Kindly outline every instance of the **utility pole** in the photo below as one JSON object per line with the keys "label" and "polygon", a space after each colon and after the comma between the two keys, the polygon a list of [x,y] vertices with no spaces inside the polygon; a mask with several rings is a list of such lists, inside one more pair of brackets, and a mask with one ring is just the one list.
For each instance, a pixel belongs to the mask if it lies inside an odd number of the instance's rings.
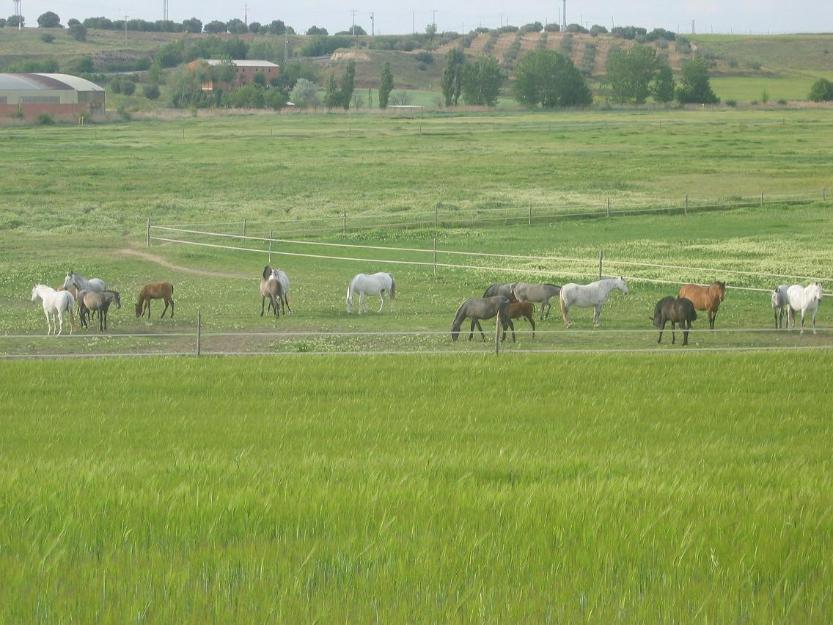
{"label": "utility pole", "polygon": [[415,11],[412,10],[412,34],[416,35],[415,24]]}
{"label": "utility pole", "polygon": [[247,4],[245,2],[244,4],[244,24],[248,26],[247,8]]}
{"label": "utility pole", "polygon": [[288,55],[288,36],[285,31],[284,40],[284,56],[283,58],[284,62],[284,66],[286,66]]}
{"label": "utility pole", "polygon": [[691,33],[692,35],[696,34],[695,31],[695,21],[696,20],[692,19],[691,24]]}
{"label": "utility pole", "polygon": [[124,17],[124,39],[125,45],[127,42],[127,34],[128,26],[127,28],[128,17],[126,14]]}
{"label": "utility pole", "polygon": [[371,37],[374,38],[375,36],[375,16],[374,12],[370,12],[371,28]]}
{"label": "utility pole", "polygon": [[436,15],[437,11],[436,9],[432,9],[432,24],[434,28],[435,34],[437,29],[436,26]]}
{"label": "utility pole", "polygon": [[562,31],[566,31],[567,27],[566,8],[566,0],[563,0],[562,19]]}
{"label": "utility pole", "polygon": [[351,26],[351,32],[355,39],[355,43],[354,47],[358,47],[358,36],[356,32],[355,25],[355,18],[358,11],[354,9],[351,9],[351,17],[352,21]]}
{"label": "utility pole", "polygon": [[21,9],[22,0],[14,0],[15,10],[15,14],[18,19],[18,30],[22,30],[22,7]]}
{"label": "utility pole", "polygon": [[169,19],[168,2],[168,0],[163,0],[163,21],[168,21]]}

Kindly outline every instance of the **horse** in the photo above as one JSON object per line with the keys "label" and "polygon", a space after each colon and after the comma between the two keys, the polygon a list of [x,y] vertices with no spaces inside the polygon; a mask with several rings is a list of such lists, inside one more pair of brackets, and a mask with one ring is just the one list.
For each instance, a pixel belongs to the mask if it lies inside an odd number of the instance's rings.
{"label": "horse", "polygon": [[73,309],[75,305],[75,298],[67,291],[57,291],[45,285],[38,284],[33,287],[31,294],[31,301],[34,302],[39,298],[41,299],[43,310],[47,319],[48,327],[48,335],[53,334],[53,315],[58,318],[54,325],[55,329],[57,330],[56,335],[60,335],[63,330],[63,315],[67,312],[70,322],[70,334],[72,334],[74,327],[74,316]]}
{"label": "horse", "polygon": [[676,339],[675,334],[676,324],[679,323],[684,335],[683,344],[684,346],[688,344],[688,336],[692,322],[696,320],[697,316],[694,305],[689,299],[680,297],[676,298],[672,296],[662,298],[656,305],[653,318],[649,318],[660,332],[659,333],[658,343],[661,343],[663,332],[668,321],[671,321],[672,327],[672,344],[674,344]]}
{"label": "horse", "polygon": [[679,297],[689,299],[694,305],[696,310],[704,310],[708,312],[709,325],[710,329],[714,329],[716,316],[721,302],[725,299],[726,286],[725,282],[716,281],[707,286],[703,286],[692,284],[687,284],[681,287],[678,294]]}
{"label": "horse", "polygon": [[545,311],[548,318],[551,306],[549,299],[560,295],[561,287],[557,285],[547,283],[541,284],[518,283],[513,286],[512,291],[515,299],[519,302],[532,302],[541,304],[540,315],[540,320],[545,320]]}
{"label": "horse", "polygon": [[262,302],[260,317],[264,316],[265,301],[269,298],[270,306],[269,311],[274,310],[274,314],[277,318],[280,314],[280,300],[282,296],[282,288],[279,280],[274,275],[271,267],[268,264],[263,270],[260,283],[260,291]]}
{"label": "horse", "polygon": [[804,322],[806,313],[812,313],[812,317],[813,333],[816,334],[816,316],[819,304],[822,298],[822,291],[820,283],[813,283],[805,287],[798,285],[793,285],[788,288],[787,293],[789,313],[788,325],[795,327],[795,312],[801,312],[801,335],[804,331]]}
{"label": "horse", "polygon": [[789,303],[787,294],[788,286],[786,285],[779,285],[771,292],[771,304],[774,316],[775,329],[783,328],[784,316],[789,315]]}
{"label": "horse", "polygon": [[474,328],[478,328],[485,342],[485,335],[480,324],[480,320],[490,319],[500,312],[500,318],[505,340],[505,335],[507,327],[512,329],[514,342],[514,326],[506,309],[510,301],[505,297],[499,295],[486,298],[472,298],[465,301],[457,310],[451,329],[452,342],[458,339],[462,322],[467,318],[471,318],[471,327],[468,340],[472,340]]}
{"label": "horse", "polygon": [[562,286],[559,294],[561,311],[565,325],[569,328],[573,324],[569,318],[569,311],[572,306],[585,307],[594,307],[593,326],[600,326],[600,316],[602,307],[609,297],[612,290],[617,289],[628,295],[629,290],[623,278],[618,278],[607,278],[585,285],[581,285],[572,283]]}
{"label": "horse", "polygon": [[482,297],[485,298],[500,295],[505,297],[511,301],[517,301],[512,291],[512,290],[515,285],[514,283],[493,283],[487,288]]}
{"label": "horse", "polygon": [[63,289],[67,289],[71,286],[75,286],[80,291],[102,292],[107,288],[105,283],[103,280],[96,278],[88,279],[76,272],[70,271],[66,275],[63,285]]}
{"label": "horse", "polygon": [[121,308],[120,295],[118,291],[107,290],[102,292],[85,291],[81,291],[78,298],[80,323],[84,327],[88,327],[87,315],[93,311],[98,311],[99,329],[102,332],[107,329],[107,320],[110,306],[115,303],[119,309]]}
{"label": "horse", "polygon": [[135,306],[135,313],[137,318],[142,317],[146,310],[148,318],[150,318],[150,301],[154,299],[163,299],[165,303],[165,307],[160,317],[163,318],[169,307],[171,311],[170,317],[173,318],[174,314],[174,301],[172,297],[174,289],[173,285],[168,282],[159,282],[145,285],[140,291],[137,302]]}
{"label": "horse", "polygon": [[[535,334],[534,309],[534,305],[529,302],[512,302],[510,301],[505,309],[505,313],[501,310],[501,315],[505,314],[508,320],[518,319],[522,317],[528,320],[532,327],[532,337],[534,340]],[[512,327],[513,337],[513,342],[515,342],[515,338],[514,327]],[[501,340],[505,340],[505,330],[504,328],[503,339]]]}
{"label": "horse", "polygon": [[347,289],[346,301],[347,313],[351,313],[354,294],[359,293],[359,314],[361,314],[363,307],[366,312],[367,310],[365,295],[379,295],[381,302],[378,312],[381,313],[384,305],[384,293],[388,292],[390,301],[395,300],[396,292],[396,283],[394,279],[390,274],[383,272],[380,272],[370,275],[359,273],[352,279]]}
{"label": "horse", "polygon": [[290,286],[290,282],[287,274],[282,270],[278,268],[272,268],[272,276],[280,283],[281,287],[281,298],[280,296],[281,310],[282,314],[286,315],[286,311],[288,308],[290,315],[292,311],[288,301],[288,293]]}

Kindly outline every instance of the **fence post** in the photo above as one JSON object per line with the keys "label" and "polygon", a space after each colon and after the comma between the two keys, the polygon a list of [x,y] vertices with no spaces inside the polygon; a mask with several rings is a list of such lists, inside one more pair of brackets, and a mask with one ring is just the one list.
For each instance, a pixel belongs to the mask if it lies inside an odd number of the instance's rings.
{"label": "fence post", "polygon": [[148,217],[147,221],[146,230],[146,247],[149,248],[150,244],[150,235],[151,227],[150,220]]}
{"label": "fence post", "polygon": [[271,229],[269,232],[268,254],[268,261],[270,265],[272,261],[272,246],[273,232]]}
{"label": "fence post", "polygon": [[438,222],[438,204],[435,204],[435,229],[438,229],[439,225],[438,227],[439,220]]}
{"label": "fence post", "polygon": [[433,271],[434,277],[436,277],[437,265],[437,249],[436,245],[437,243],[437,239],[435,235],[433,238]]}
{"label": "fence post", "polygon": [[247,226],[247,222],[246,218],[243,219],[242,232],[242,239],[240,240],[245,240],[246,236]]}
{"label": "fence post", "polygon": [[528,211],[528,225],[530,225],[531,227],[532,221],[532,207],[530,204]]}
{"label": "fence post", "polygon": [[823,201],[826,201],[826,188],[823,188],[822,191],[822,197]]}
{"label": "fence post", "polygon": [[763,207],[764,203],[764,195],[763,190],[760,194],[760,206]]}
{"label": "fence post", "polygon": [[201,354],[201,312],[202,311],[198,310],[197,315],[197,325],[196,348],[196,355],[198,358]]}
{"label": "fence post", "polygon": [[688,203],[688,195],[686,192],[685,196],[684,205],[684,215],[686,215],[687,217]]}
{"label": "fence post", "polygon": [[609,217],[610,217],[610,210],[611,202],[609,197],[608,196],[607,201],[606,216]]}
{"label": "fence post", "polygon": [[346,236],[347,226],[347,216],[346,209],[343,213],[342,228],[342,232],[343,236]]}
{"label": "fence post", "polygon": [[602,278],[603,268],[603,259],[604,255],[603,250],[599,250],[599,280],[603,279]]}
{"label": "fence post", "polygon": [[495,347],[495,353],[497,356],[500,352],[500,342],[499,340],[501,324],[500,325],[501,314],[499,309],[496,315]]}

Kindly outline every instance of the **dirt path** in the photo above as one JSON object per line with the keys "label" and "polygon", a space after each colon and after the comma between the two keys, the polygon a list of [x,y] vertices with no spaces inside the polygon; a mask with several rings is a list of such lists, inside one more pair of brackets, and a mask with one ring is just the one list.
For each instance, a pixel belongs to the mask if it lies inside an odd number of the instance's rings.
{"label": "dirt path", "polygon": [[251,280],[251,276],[244,276],[239,274],[235,274],[198,269],[177,265],[160,256],[143,251],[131,248],[124,248],[117,251],[118,255],[135,257],[161,266],[177,272],[228,279],[240,279]]}

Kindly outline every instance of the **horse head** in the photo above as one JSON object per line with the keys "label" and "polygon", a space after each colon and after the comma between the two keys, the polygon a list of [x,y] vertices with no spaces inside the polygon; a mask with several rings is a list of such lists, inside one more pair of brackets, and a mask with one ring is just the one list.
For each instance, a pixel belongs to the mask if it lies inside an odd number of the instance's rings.
{"label": "horse head", "polygon": [[621,276],[616,279],[616,286],[620,289],[623,294],[629,294],[629,289],[627,285],[623,276]]}
{"label": "horse head", "polygon": [[142,316],[143,308],[143,304],[139,302],[137,302],[135,306],[135,313],[137,318],[141,317]]}
{"label": "horse head", "polygon": [[118,291],[113,291],[113,300],[114,300],[116,304],[118,309],[121,309],[120,295]]}
{"label": "horse head", "polygon": [[726,282],[715,281],[716,290],[718,291],[719,296],[721,303],[725,298],[726,286]]}
{"label": "horse head", "polygon": [[810,285],[811,292],[812,298],[820,302],[822,298],[822,289],[820,283],[816,282]]}
{"label": "horse head", "polygon": [[34,302],[38,299],[39,295],[38,294],[38,285],[35,285],[32,290],[31,295],[31,301]]}

